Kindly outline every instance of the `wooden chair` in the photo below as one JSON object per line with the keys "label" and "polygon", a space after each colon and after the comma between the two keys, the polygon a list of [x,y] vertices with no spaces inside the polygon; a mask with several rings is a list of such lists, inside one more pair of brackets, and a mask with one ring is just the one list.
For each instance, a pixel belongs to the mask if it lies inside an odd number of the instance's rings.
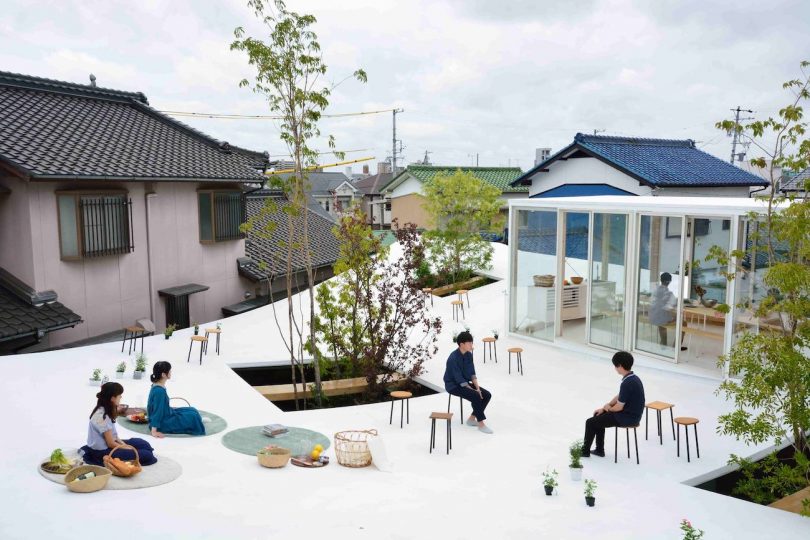
{"label": "wooden chair", "polygon": [[489,347],[489,354],[491,360],[493,357],[493,352],[494,350],[494,359],[497,364],[497,341],[495,337],[486,337],[482,339],[484,344],[483,353],[483,363],[486,363],[487,350]]}
{"label": "wooden chair", "polygon": [[698,459],[699,457],[699,444],[697,432],[697,425],[700,421],[696,418],[688,417],[679,417],[674,419],[674,423],[678,426],[677,431],[677,456],[680,457],[680,429],[683,425],[686,437],[687,461],[690,462],[690,453],[688,433],[688,426],[693,426]]}
{"label": "wooden chair", "polygon": [[629,431],[631,428],[634,432],[635,449],[637,464],[640,464],[638,451],[637,432],[638,424],[630,426],[616,426],[615,429],[614,460],[614,463],[617,463],[618,437],[618,429],[622,429],[625,430],[627,443],[627,454],[628,460],[631,456],[630,452],[629,435]]}
{"label": "wooden chair", "polygon": [[452,434],[451,421],[454,413],[432,412],[429,417],[431,422],[430,454],[435,447],[436,420],[446,420],[446,434],[447,448],[446,452],[449,456],[449,451],[452,447]]}
{"label": "wooden chair", "polygon": [[648,419],[649,409],[652,409],[656,411],[657,419],[657,427],[661,446],[663,444],[662,429],[662,411],[669,409],[671,417],[671,423],[673,438],[674,441],[676,438],[673,414],[673,409],[674,405],[672,404],[660,401],[653,401],[645,405],[645,440],[648,440]]}
{"label": "wooden chair", "polygon": [[199,360],[200,366],[202,363],[202,356],[205,351],[207,356],[207,346],[208,338],[203,336],[196,335],[192,335],[190,339],[190,345],[187,360],[187,364],[190,360],[190,356],[193,345],[196,342],[200,342],[200,356]]}
{"label": "wooden chair", "polygon": [[394,403],[395,400],[400,400],[401,406],[401,428],[403,428],[403,410],[404,406],[407,406],[407,423],[409,423],[409,400],[412,396],[412,393],[407,391],[393,391],[389,394],[391,398],[391,409],[389,421],[389,425],[392,424],[393,417]]}
{"label": "wooden chair", "polygon": [[511,362],[512,354],[515,354],[516,358],[516,368],[522,376],[523,372],[522,355],[523,349],[519,347],[513,347],[508,349],[509,357],[509,374],[511,374]]}

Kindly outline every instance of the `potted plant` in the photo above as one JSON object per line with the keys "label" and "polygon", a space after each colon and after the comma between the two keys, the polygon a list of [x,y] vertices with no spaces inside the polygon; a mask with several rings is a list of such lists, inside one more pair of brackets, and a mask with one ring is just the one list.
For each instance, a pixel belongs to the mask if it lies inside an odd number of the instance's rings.
{"label": "potted plant", "polygon": [[88,380],[92,386],[101,386],[102,382],[101,376],[103,371],[99,368],[95,368],[92,373],[92,377]]}
{"label": "potted plant", "polygon": [[193,324],[194,331],[194,335],[198,335],[199,331],[199,323],[195,322]]}
{"label": "potted plant", "polygon": [[586,504],[592,508],[595,504],[595,497],[594,495],[597,484],[595,480],[589,479],[584,479],[584,492]]}
{"label": "potted plant", "polygon": [[700,540],[704,535],[704,531],[700,529],[695,528],[688,519],[683,519],[680,524],[680,528],[683,533],[683,540]]}
{"label": "potted plant", "polygon": [[582,455],[582,441],[574,441],[569,448],[570,460],[569,468],[572,480],[577,481],[582,480],[582,472],[583,466],[581,461]]}
{"label": "potted plant", "polygon": [[123,378],[124,373],[126,370],[126,362],[122,362],[117,365],[116,370],[116,378],[120,379]]}
{"label": "potted plant", "polygon": [[143,375],[146,370],[147,361],[147,357],[143,353],[139,353],[136,358],[135,367],[133,374],[133,379],[141,379]]}
{"label": "potted plant", "polygon": [[547,496],[551,496],[553,492],[554,488],[558,486],[557,478],[558,474],[556,470],[549,471],[548,469],[542,473],[543,479],[543,485]]}
{"label": "potted plant", "polygon": [[216,328],[219,330],[221,330],[222,326],[222,323],[221,322],[217,322],[216,324]]}
{"label": "potted plant", "polygon": [[498,330],[492,330],[492,333],[495,340],[498,340],[499,335]]}
{"label": "potted plant", "polygon": [[176,324],[169,324],[164,330],[164,336],[167,341],[172,335],[176,328]]}

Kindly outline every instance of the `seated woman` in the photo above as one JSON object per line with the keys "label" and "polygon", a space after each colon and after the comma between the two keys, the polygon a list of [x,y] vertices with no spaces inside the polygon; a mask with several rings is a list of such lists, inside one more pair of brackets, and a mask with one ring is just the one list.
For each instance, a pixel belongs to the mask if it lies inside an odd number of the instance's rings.
{"label": "seated woman", "polygon": [[159,361],[153,365],[153,374],[149,377],[153,383],[148,397],[147,412],[151,434],[156,437],[161,438],[166,434],[176,434],[205,435],[205,430],[201,416],[195,407],[188,407],[172,408],[169,403],[169,398],[165,386],[166,382],[171,378],[171,364],[166,361]]}
{"label": "seated woman", "polygon": [[[123,386],[116,382],[108,382],[103,385],[96,396],[98,401],[90,416],[87,440],[87,444],[80,449],[79,453],[87,464],[103,466],[103,457],[119,446],[126,444],[137,449],[140,465],[147,466],[158,462],[153,453],[153,449],[149,443],[139,438],[133,438],[122,441],[117,434],[116,425],[117,410],[123,393]],[[129,449],[123,449],[116,452],[114,456],[126,461],[135,459],[135,453]]]}

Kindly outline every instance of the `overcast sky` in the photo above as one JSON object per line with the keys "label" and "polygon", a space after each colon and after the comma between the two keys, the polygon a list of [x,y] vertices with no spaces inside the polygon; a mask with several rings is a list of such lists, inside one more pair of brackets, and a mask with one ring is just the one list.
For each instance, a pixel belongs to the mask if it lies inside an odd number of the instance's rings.
{"label": "overcast sky", "polygon": [[[424,157],[427,149],[434,164],[470,165],[478,153],[480,166],[517,165],[525,170],[533,164],[535,147],[563,148],[577,133],[603,129],[605,134],[696,140],[700,148],[728,160],[731,140],[713,127],[737,105],[754,110],[757,117],[772,115],[789,100],[780,83],[799,76],[798,62],[810,58],[810,2],[785,0],[718,2],[699,0],[608,0],[604,1],[484,0],[289,0],[290,9],[315,15],[329,79],[337,82],[361,66],[368,73],[368,84],[348,80],[336,89],[328,112],[340,113],[401,107],[397,136],[403,140],[406,164]],[[0,18],[0,70],[84,83],[92,71],[99,86],[143,92],[156,109],[241,114],[270,114],[261,97],[238,87],[239,79],[253,75],[242,53],[229,51],[235,26],[245,26],[248,34],[261,39],[267,34],[243,1],[140,0],[136,2],[3,0]],[[322,132],[336,136],[338,149],[363,151],[347,154],[347,159],[373,156],[379,162],[391,154],[391,113],[321,121]],[[286,153],[273,121],[182,119],[218,139],[275,155]],[[763,154],[752,145],[748,158]],[[315,147],[327,150],[322,140]]]}

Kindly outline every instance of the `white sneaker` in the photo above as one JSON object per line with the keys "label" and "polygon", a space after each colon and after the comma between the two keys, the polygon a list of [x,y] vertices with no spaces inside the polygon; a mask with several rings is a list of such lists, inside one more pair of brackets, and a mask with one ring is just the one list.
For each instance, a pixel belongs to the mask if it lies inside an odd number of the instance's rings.
{"label": "white sneaker", "polygon": [[466,422],[467,425],[469,426],[473,426],[473,427],[478,425],[478,421],[473,418],[468,418]]}
{"label": "white sneaker", "polygon": [[494,432],[490,427],[486,426],[479,426],[478,429],[481,432],[487,434],[493,434]]}

